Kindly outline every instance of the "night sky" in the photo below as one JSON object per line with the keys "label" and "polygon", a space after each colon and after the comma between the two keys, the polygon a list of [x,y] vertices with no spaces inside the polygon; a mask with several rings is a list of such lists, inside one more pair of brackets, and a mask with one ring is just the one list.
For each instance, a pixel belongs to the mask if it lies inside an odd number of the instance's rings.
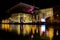
{"label": "night sky", "polygon": [[60,1],[58,0],[53,1],[51,0],[0,0],[0,11],[1,15],[4,14],[3,16],[7,15],[3,12],[5,12],[7,10],[20,2],[26,3],[32,5],[33,5],[40,8],[40,9],[45,8],[52,7],[59,6]]}
{"label": "night sky", "polygon": [[50,0],[27,0],[29,1],[25,0],[0,0],[0,5],[1,3],[0,7],[1,6],[0,8],[5,11],[6,10],[12,7],[20,2],[23,2],[29,4],[34,5],[40,8],[50,7],[54,6],[59,5],[59,1],[57,0],[54,1]]}

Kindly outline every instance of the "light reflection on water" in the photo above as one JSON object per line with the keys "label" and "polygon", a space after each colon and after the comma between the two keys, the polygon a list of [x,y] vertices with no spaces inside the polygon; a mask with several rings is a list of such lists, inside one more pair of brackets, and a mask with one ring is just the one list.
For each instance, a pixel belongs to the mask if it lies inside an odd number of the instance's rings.
{"label": "light reflection on water", "polygon": [[[20,30],[21,32],[20,27],[20,25],[14,25],[14,29],[11,24],[2,24],[2,30],[7,30],[5,31],[9,30],[10,32],[13,31],[17,31],[17,34],[20,35]],[[23,32],[23,35],[28,34],[28,36],[30,32],[31,34],[31,29],[33,34],[34,34],[36,29],[38,31],[37,29],[39,28],[35,25],[24,25],[24,28],[22,32]],[[51,38],[53,37],[54,29],[53,28],[49,28],[49,31],[45,33]],[[41,29],[41,25],[40,24],[39,30],[41,32],[39,32],[41,37],[42,33],[41,35],[42,32]],[[49,32],[49,36],[48,34]],[[43,28],[42,27],[42,29],[43,29]]]}

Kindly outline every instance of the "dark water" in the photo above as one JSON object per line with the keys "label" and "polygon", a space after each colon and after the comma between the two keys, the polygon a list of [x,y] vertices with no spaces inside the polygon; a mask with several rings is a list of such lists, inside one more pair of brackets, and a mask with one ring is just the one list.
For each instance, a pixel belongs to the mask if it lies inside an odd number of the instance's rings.
{"label": "dark water", "polygon": [[[40,38],[39,34],[35,34],[37,33],[33,34],[34,38],[31,38],[32,33],[28,34],[30,35],[25,35],[25,36],[21,34],[22,35],[17,35],[17,33],[13,31],[12,32],[6,31],[5,31],[0,28],[0,40],[41,40],[41,36]],[[52,26],[55,27],[54,32],[54,36],[52,40],[59,40],[60,38],[60,30],[56,27],[59,27],[60,29],[60,25],[57,24]],[[58,30],[59,35],[57,37],[56,32]],[[49,26],[50,26],[50,25],[49,24]]]}

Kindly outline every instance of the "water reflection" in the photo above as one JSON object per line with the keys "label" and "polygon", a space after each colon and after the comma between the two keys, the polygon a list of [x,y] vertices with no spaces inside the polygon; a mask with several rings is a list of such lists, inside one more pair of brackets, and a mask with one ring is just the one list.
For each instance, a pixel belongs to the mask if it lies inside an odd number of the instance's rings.
{"label": "water reflection", "polygon": [[[11,17],[8,18],[8,19],[2,20],[2,24],[1,25],[3,26],[1,28],[2,28],[2,30],[9,31],[9,32],[12,32],[12,31],[18,34],[18,35],[22,35],[23,37],[21,37],[23,39],[24,38],[24,40],[27,39],[30,40],[31,39],[31,40],[34,39],[34,40],[40,40],[41,39],[41,40],[49,40],[50,39],[50,40],[53,40],[53,37],[56,35],[54,33],[56,33],[58,35],[59,32],[58,31],[57,32],[55,32],[55,29],[54,26],[48,25],[48,26],[46,26],[46,24],[45,23],[43,23],[44,25],[33,25],[33,24],[30,25],[27,24],[26,25],[23,24],[22,26],[20,23],[40,23],[40,22],[47,22],[47,24],[52,23],[52,22],[55,22],[54,18],[53,18],[53,9],[47,9],[46,10],[44,9],[44,10],[40,10],[41,12],[39,13],[35,16],[35,15],[31,15],[31,14],[25,14],[25,13],[17,13],[16,14],[14,13],[14,14],[11,14]],[[19,24],[14,24],[14,23],[19,23]],[[25,36],[26,38],[24,38]],[[47,28],[47,27],[49,27]]]}
{"label": "water reflection", "polygon": [[21,28],[19,24],[14,24],[14,27],[12,26],[13,24],[2,24],[2,28],[1,26],[2,29],[7,31],[7,30],[11,32],[11,31],[15,31],[19,36],[21,32],[22,31],[22,33],[24,35],[36,34],[36,33],[40,35],[41,36],[42,36],[44,31],[45,33],[45,35],[51,39],[49,40],[53,40],[52,39],[54,35],[54,28],[53,27],[49,27],[47,31],[46,26],[39,25],[41,26],[37,27],[37,25],[22,25],[24,26],[23,29],[24,30],[20,30],[22,29]]}

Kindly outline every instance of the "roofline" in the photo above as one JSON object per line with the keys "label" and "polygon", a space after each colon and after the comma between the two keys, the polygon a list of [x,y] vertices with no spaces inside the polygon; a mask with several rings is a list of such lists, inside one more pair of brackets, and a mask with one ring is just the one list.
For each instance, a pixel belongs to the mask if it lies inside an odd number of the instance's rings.
{"label": "roofline", "polygon": [[24,7],[24,5],[28,6],[36,8],[34,9],[39,9],[39,8],[31,5],[20,2],[20,3],[17,4],[6,11],[7,12],[9,13],[10,11],[18,7],[20,7],[18,6],[23,7],[19,5],[22,5],[22,3]]}

